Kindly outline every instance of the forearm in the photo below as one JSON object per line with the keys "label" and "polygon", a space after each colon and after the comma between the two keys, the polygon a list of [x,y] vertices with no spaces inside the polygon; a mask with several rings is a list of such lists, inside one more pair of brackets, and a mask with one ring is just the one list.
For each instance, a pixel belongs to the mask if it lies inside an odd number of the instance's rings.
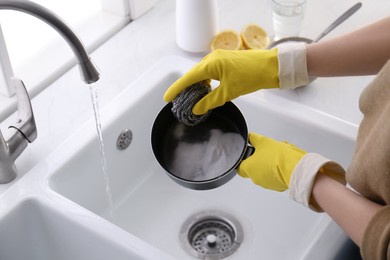
{"label": "forearm", "polygon": [[314,44],[308,45],[307,50],[307,65],[309,76],[317,77],[338,76],[369,75],[376,74],[390,57],[390,16],[356,31],[331,39],[322,41]]}
{"label": "forearm", "polygon": [[315,181],[312,192],[312,197],[316,202],[350,237],[359,247],[365,230],[371,218],[383,207],[357,194],[331,178],[323,174],[318,174]]}

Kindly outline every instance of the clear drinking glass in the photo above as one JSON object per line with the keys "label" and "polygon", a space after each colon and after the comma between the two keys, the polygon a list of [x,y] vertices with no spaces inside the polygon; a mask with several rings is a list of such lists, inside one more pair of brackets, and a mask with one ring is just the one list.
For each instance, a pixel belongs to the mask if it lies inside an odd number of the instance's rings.
{"label": "clear drinking glass", "polygon": [[306,5],[306,0],[272,0],[272,9],[273,27],[275,35],[275,40],[287,37],[295,36],[299,36],[300,27],[304,16]]}

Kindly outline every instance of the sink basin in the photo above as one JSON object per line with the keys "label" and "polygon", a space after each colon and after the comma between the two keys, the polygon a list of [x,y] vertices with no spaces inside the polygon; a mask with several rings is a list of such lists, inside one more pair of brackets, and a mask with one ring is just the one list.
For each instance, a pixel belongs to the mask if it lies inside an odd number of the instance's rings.
{"label": "sink basin", "polygon": [[[266,190],[238,176],[220,188],[207,191],[195,191],[184,188],[173,182],[158,164],[153,155],[150,143],[151,128],[157,114],[164,105],[162,97],[167,87],[194,64],[190,61],[176,57],[169,57],[152,68],[108,106],[101,111],[104,144],[108,171],[107,178],[102,171],[100,153],[93,121],[90,122],[45,160],[47,167],[47,179],[50,189],[75,204],[178,259],[194,259],[182,243],[186,243],[180,233],[188,219],[203,212],[220,212],[233,216],[242,227],[243,238],[238,248],[228,259],[314,259],[334,259],[349,240],[342,230],[325,214],[314,213],[287,198],[287,194]],[[352,156],[357,128],[341,120],[278,96],[263,90],[240,98],[234,101],[246,118],[249,131],[259,133],[280,140],[287,140],[305,150],[322,154],[347,166]],[[127,149],[119,150],[116,145],[118,136],[127,128],[132,134],[132,141]],[[17,210],[25,210],[30,203]]]}
{"label": "sink basin", "polygon": [[6,214],[0,218],[0,259],[13,260],[29,259],[32,260],[45,260],[54,259],[59,260],[80,259],[142,259],[109,240],[97,232],[88,228],[65,215],[49,202],[45,199],[34,196],[24,199],[16,205]]}

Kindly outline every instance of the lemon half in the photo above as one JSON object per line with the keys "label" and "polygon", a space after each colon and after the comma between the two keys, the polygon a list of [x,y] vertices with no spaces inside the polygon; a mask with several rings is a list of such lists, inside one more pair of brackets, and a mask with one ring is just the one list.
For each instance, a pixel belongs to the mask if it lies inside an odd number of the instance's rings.
{"label": "lemon half", "polygon": [[237,50],[242,49],[242,40],[240,36],[240,34],[233,30],[225,30],[220,32],[216,35],[215,36],[211,42],[210,47],[212,51],[218,49],[233,50]]}
{"label": "lemon half", "polygon": [[265,30],[259,26],[255,24],[249,24],[243,28],[241,32],[241,36],[243,43],[244,47],[247,49],[265,49],[269,46],[270,40]]}

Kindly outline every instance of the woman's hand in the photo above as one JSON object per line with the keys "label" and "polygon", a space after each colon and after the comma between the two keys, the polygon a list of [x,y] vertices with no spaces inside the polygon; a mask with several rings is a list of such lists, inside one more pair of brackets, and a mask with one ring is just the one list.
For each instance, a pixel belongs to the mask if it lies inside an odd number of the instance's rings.
{"label": "woman's hand", "polygon": [[255,147],[255,152],[249,157],[243,161],[241,163],[238,168],[238,172],[240,176],[249,178],[256,184],[268,189],[279,191],[288,190],[291,176],[297,164],[306,153],[306,152],[286,142],[280,142],[258,134],[250,133],[249,138],[250,144]]}
{"label": "woman's hand", "polygon": [[176,96],[186,88],[195,83],[206,80],[216,80],[220,81],[220,85],[203,98],[194,107],[192,112],[196,115],[200,115],[240,96],[260,89],[269,88],[279,88],[277,49],[271,50],[242,50],[236,51],[216,50],[205,57],[189,71],[175,82],[166,92],[163,99],[167,102],[172,101]]}

